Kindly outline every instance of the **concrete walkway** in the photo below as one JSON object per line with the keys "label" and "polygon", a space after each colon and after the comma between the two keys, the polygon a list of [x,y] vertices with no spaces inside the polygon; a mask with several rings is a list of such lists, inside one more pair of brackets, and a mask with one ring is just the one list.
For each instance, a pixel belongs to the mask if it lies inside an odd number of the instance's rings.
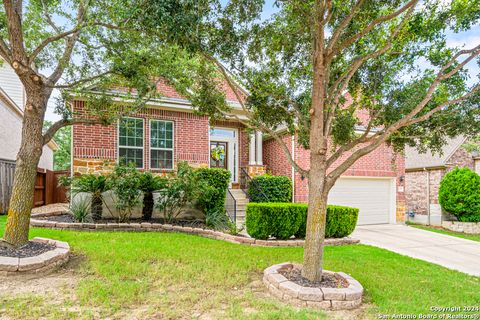
{"label": "concrete walkway", "polygon": [[382,248],[404,255],[434,263],[450,269],[457,270],[475,276],[480,276],[480,242],[473,241],[441,234],[436,233],[402,225],[370,225],[366,226],[358,226],[352,235],[353,238],[360,239],[361,243]]}

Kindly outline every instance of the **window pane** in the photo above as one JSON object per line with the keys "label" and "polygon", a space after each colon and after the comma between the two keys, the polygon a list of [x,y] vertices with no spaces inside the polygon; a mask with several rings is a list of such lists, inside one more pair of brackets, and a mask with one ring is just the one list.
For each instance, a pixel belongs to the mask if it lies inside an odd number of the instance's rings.
{"label": "window pane", "polygon": [[151,167],[157,169],[172,169],[173,167],[173,153],[172,151],[164,150],[151,150]]}
{"label": "window pane", "polygon": [[233,138],[235,137],[235,130],[213,128],[213,129],[210,130],[210,136],[224,137]]}
{"label": "window pane", "polygon": [[119,136],[119,146],[134,146],[143,147],[143,119],[120,119]]}
{"label": "window pane", "polygon": [[152,148],[173,149],[173,126],[172,122],[157,120],[151,121],[150,144]]}
{"label": "window pane", "polygon": [[125,165],[132,163],[134,163],[137,168],[142,168],[143,166],[143,151],[144,150],[140,149],[119,148],[119,163]]}

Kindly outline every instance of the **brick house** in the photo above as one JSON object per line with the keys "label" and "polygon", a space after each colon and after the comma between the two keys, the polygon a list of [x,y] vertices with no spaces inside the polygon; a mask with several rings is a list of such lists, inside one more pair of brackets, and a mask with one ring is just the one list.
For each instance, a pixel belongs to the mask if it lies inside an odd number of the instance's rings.
{"label": "brick house", "polygon": [[442,217],[442,210],[438,200],[438,194],[440,182],[445,174],[457,167],[467,167],[480,173],[480,158],[466,151],[462,146],[466,141],[465,137],[460,136],[449,140],[443,147],[440,154],[424,153],[420,153],[414,148],[407,148],[405,152],[405,187],[406,207],[410,215],[408,219],[415,222],[424,224],[441,225]]}
{"label": "brick house", "polygon": [[[147,107],[109,126],[81,124],[73,125],[73,141],[72,166],[74,174],[93,173],[102,173],[110,170],[112,164],[121,159],[125,162],[135,162],[137,168],[154,172],[172,172],[179,161],[187,161],[194,166],[209,166],[222,167],[232,171],[232,183],[238,183],[241,168],[249,169],[251,173],[256,170],[257,165],[249,165],[248,150],[250,140],[261,148],[262,144],[261,133],[249,138],[244,126],[237,121],[218,121],[211,125],[207,116],[195,114],[189,101],[182,97],[170,86],[163,82],[158,85],[159,92],[163,93],[161,99],[151,100]],[[234,94],[229,88],[225,87],[227,100],[236,116],[242,117],[242,110]],[[86,118],[85,101],[75,98],[71,101],[71,107],[76,116],[80,118]],[[216,147],[224,150],[225,158],[218,161],[211,160],[210,151]]]}
{"label": "brick house", "polygon": [[[73,173],[103,173],[111,169],[111,164],[120,161],[133,161],[139,169],[157,172],[168,172],[173,170],[179,161],[187,161],[195,166],[223,167],[232,173],[232,189],[238,188],[245,175],[253,176],[268,171],[276,175],[285,175],[292,178],[294,186],[294,202],[306,202],[308,193],[306,179],[294,172],[276,141],[265,136],[259,132],[248,134],[246,128],[240,122],[233,120],[218,121],[211,125],[207,116],[195,114],[190,103],[165,83],[159,83],[159,89],[163,98],[150,101],[146,108],[109,126],[77,124],[73,126],[73,144],[72,163]],[[349,205],[360,208],[360,224],[403,222],[404,204],[403,188],[404,162],[403,157],[395,155],[389,147],[383,145],[372,153],[357,161],[333,188],[329,199],[331,203]],[[293,137],[285,136],[284,139],[293,150],[294,158],[307,168],[310,153],[298,145]],[[228,86],[224,86],[225,94],[234,114],[240,118],[244,117],[243,111],[235,95]],[[85,102],[75,97],[71,102],[72,111],[81,117],[85,114]],[[212,158],[212,150],[223,150],[224,156],[220,159]],[[241,190],[231,190],[232,197],[242,199]],[[244,207],[237,210],[237,217],[244,213]]]}

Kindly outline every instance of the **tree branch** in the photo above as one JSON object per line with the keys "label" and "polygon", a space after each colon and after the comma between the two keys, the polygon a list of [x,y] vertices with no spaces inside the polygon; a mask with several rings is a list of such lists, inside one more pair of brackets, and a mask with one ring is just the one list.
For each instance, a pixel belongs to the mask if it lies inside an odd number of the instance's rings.
{"label": "tree branch", "polygon": [[43,143],[44,145],[48,143],[48,142],[52,140],[56,132],[60,129],[67,126],[77,124],[99,124],[103,123],[99,120],[89,119],[62,119],[52,124],[43,135]]}
{"label": "tree branch", "polygon": [[65,38],[80,31],[83,28],[80,26],[76,26],[76,27],[68,31],[63,32],[47,38],[42,41],[33,51],[30,55],[29,58],[29,62],[33,62],[38,55],[45,47],[51,43]]}
{"label": "tree branch", "polygon": [[0,57],[1,57],[8,63],[12,63],[11,52],[4,40],[0,38]]}
{"label": "tree branch", "polygon": [[411,0],[402,7],[396,11],[390,14],[382,16],[378,18],[373,21],[360,32],[352,36],[333,48],[329,55],[329,60],[333,56],[340,52],[344,49],[348,47],[355,42],[372,31],[376,26],[384,22],[391,20],[395,18],[407,10],[411,8],[415,8],[419,0]]}
{"label": "tree branch", "polygon": [[364,0],[357,0],[356,4],[353,7],[349,15],[346,16],[334,31],[328,43],[326,51],[327,55],[331,55],[333,48],[337,43],[338,39],[343,33],[346,27],[357,13],[358,9],[363,5]]}
{"label": "tree branch", "polygon": [[68,84],[60,85],[47,85],[47,87],[58,89],[68,89],[73,88],[79,85],[98,79],[103,77],[109,74],[112,74],[112,71],[107,71],[103,72],[94,76],[82,79],[72,82]]}
{"label": "tree branch", "polygon": [[[81,1],[78,8],[76,20],[77,20],[75,31],[65,38],[65,48],[62,56],[59,60],[56,67],[51,75],[49,76],[48,81],[49,84],[56,84],[62,75],[66,67],[70,60],[76,43],[80,35],[84,21],[86,16],[87,6]],[[88,0],[87,1],[88,6]]]}
{"label": "tree branch", "polygon": [[22,9],[23,1],[19,0],[3,0],[6,15],[7,17],[7,25],[9,37],[9,41],[11,49],[11,62],[18,61],[25,65],[28,61],[24,47],[23,33],[22,20]]}

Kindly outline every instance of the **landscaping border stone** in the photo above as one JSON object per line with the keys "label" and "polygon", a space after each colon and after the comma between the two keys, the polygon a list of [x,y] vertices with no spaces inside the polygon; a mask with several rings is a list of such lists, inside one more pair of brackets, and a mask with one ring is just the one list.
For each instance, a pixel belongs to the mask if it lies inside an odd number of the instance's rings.
{"label": "landscaping border stone", "polygon": [[468,234],[480,234],[480,222],[471,222],[449,221],[442,221],[442,227],[451,231],[458,232],[460,232]]}
{"label": "landscaping border stone", "polygon": [[[196,228],[179,226],[167,224],[153,223],[101,223],[97,224],[91,223],[75,223],[59,222],[37,219],[34,218],[47,217],[50,215],[43,213],[33,214],[29,224],[33,227],[37,227],[62,230],[87,231],[108,231],[163,232],[168,231],[175,232],[179,232],[197,235],[204,237],[227,241],[232,243],[245,245],[275,247],[299,247],[304,246],[304,240],[293,239],[291,240],[261,240],[242,236],[234,235],[208,229]],[[343,238],[338,238],[325,239],[325,245],[330,246],[353,244],[359,243],[359,240],[347,237]]]}
{"label": "landscaping border stone", "polygon": [[28,274],[45,273],[53,270],[67,262],[69,258],[70,248],[68,243],[60,241],[37,237],[30,240],[34,242],[45,243],[55,246],[55,249],[48,251],[36,256],[19,258],[11,257],[0,257],[0,276],[6,277],[24,274]]}
{"label": "landscaping border stone", "polygon": [[287,262],[271,266],[264,270],[263,282],[271,294],[281,300],[289,304],[299,307],[308,307],[326,310],[345,310],[357,308],[361,305],[363,294],[363,287],[359,282],[349,275],[342,272],[333,272],[324,270],[323,272],[331,274],[344,279],[349,284],[347,288],[323,288],[303,287],[289,280],[279,272],[280,269],[293,267],[292,263]]}

